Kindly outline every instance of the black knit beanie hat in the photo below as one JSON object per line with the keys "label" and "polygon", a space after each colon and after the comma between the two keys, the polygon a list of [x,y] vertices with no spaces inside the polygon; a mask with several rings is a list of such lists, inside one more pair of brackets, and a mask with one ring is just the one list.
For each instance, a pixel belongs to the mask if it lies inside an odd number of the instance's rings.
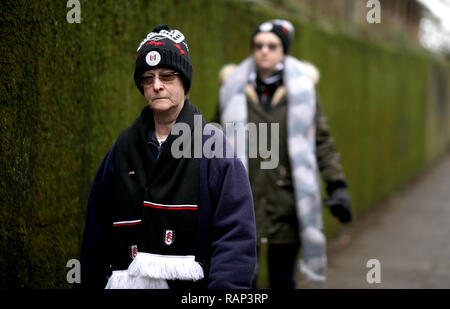
{"label": "black knit beanie hat", "polygon": [[137,50],[135,71],[134,74],[135,83],[143,95],[143,88],[140,84],[140,78],[145,71],[156,68],[171,68],[179,73],[184,85],[185,95],[189,92],[192,80],[193,70],[190,60],[188,46],[183,35],[179,30],[171,29],[165,24],[160,24],[155,27],[140,44]]}
{"label": "black knit beanie hat", "polygon": [[251,37],[251,46],[253,49],[253,42],[255,35],[261,32],[271,32],[278,36],[281,41],[283,46],[284,54],[288,54],[290,48],[290,44],[294,33],[294,28],[291,22],[285,20],[276,19],[264,22],[257,27],[254,31]]}

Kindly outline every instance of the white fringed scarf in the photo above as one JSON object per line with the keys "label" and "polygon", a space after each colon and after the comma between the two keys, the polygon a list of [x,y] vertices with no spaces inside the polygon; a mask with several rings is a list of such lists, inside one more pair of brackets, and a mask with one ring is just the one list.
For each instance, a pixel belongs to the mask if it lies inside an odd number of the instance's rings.
{"label": "white fringed scarf", "polygon": [[176,256],[152,254],[143,252],[138,252],[136,256],[130,265],[127,270],[114,271],[108,280],[105,289],[168,289],[169,287],[166,280],[183,280],[196,281],[204,278],[203,270],[200,264],[195,261],[195,256]]}
{"label": "white fringed scarf", "polygon": [[[289,55],[285,59],[283,77],[287,92],[288,109],[287,116],[288,153],[290,157],[296,201],[297,215],[300,229],[300,237],[302,244],[302,258],[299,265],[301,273],[309,280],[318,283],[325,283],[326,279],[325,273],[327,265],[326,250],[326,239],[323,233],[322,209],[320,196],[320,182],[315,152],[315,123],[316,101],[314,85],[309,73],[309,67],[304,63]],[[227,79],[220,91],[220,104],[221,120],[223,127],[227,123],[239,123],[248,125],[247,103],[245,89],[248,84],[250,74],[256,71],[254,60],[250,57],[243,61]],[[238,156],[248,171],[247,137],[242,135],[234,136],[234,132],[227,132],[227,137],[235,147]]]}

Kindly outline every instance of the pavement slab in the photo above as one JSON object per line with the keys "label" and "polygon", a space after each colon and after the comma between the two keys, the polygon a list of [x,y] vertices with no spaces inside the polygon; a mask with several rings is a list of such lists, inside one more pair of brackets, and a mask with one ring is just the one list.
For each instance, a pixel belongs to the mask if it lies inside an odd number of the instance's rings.
{"label": "pavement slab", "polygon": [[[372,211],[349,225],[342,228],[339,234],[328,242],[328,259],[327,284],[321,288],[344,289],[450,289],[450,155],[447,155],[410,183],[374,207]],[[297,288],[318,288],[299,278]],[[367,276],[370,271],[369,281],[374,276],[374,271],[378,271],[380,282],[368,283]],[[379,268],[367,267],[367,262],[373,258],[379,261]]]}

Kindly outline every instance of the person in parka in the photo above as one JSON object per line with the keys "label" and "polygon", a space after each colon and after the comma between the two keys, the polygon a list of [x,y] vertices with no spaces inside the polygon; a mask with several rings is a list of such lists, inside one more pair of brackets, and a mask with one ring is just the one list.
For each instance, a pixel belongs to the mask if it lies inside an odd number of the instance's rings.
{"label": "person in parka", "polygon": [[319,71],[311,64],[292,57],[288,53],[294,30],[293,24],[285,20],[271,20],[258,25],[251,38],[252,55],[236,66],[226,65],[220,73],[220,77],[223,81],[220,91],[219,111],[215,119],[220,119],[221,124],[241,122],[258,124],[262,123],[279,124],[279,165],[274,169],[260,169],[262,158],[250,158],[247,154],[241,157],[248,171],[254,199],[258,244],[268,242],[269,283],[271,288],[295,288],[295,267],[300,246],[302,244],[302,258],[299,265],[301,271],[310,281],[322,283],[326,282],[326,242],[323,230],[320,191],[319,171],[326,184],[326,190],[329,196],[326,202],[332,214],[344,223],[352,221],[351,202],[348,192],[348,186],[327,121],[314,88],[319,78]]}
{"label": "person in parka", "polygon": [[[157,25],[138,46],[134,76],[136,85],[147,101],[147,105],[132,125],[123,131],[106,154],[95,176],[88,202],[86,221],[81,254],[82,285],[86,287],[115,288],[250,288],[256,265],[256,234],[253,201],[249,180],[242,162],[236,157],[212,157],[202,152],[199,157],[193,151],[198,145],[203,146],[206,140],[213,135],[226,143],[224,134],[213,126],[206,124],[200,112],[187,97],[192,81],[192,70],[187,43],[183,34],[164,25]],[[212,134],[201,134],[201,141],[195,139],[198,128]],[[178,155],[176,144],[181,147],[183,156]]]}

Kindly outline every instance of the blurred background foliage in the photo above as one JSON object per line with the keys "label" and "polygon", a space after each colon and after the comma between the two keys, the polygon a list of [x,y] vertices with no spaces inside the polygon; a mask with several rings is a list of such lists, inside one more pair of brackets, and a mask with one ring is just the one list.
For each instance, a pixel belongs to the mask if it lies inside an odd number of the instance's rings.
{"label": "blurred background foliage", "polygon": [[[442,154],[449,146],[450,101],[448,91],[450,69],[446,60],[427,53],[413,44],[407,46],[368,38],[363,33],[348,31],[332,23],[324,26],[297,13],[296,1],[166,0],[162,1],[124,0],[81,1],[81,23],[67,23],[67,1],[2,1],[0,5],[0,49],[1,53],[0,130],[0,288],[68,288],[66,261],[78,257],[84,225],[86,205],[92,179],[104,155],[121,131],[131,124],[145,105],[145,100],[134,84],[133,76],[136,47],[157,23],[165,23],[184,32],[189,45],[194,71],[193,87],[189,95],[192,102],[200,108],[208,121],[217,110],[219,85],[218,72],[223,65],[231,62],[238,63],[250,54],[250,36],[256,25],[270,18],[288,18],[294,23],[296,30],[291,54],[317,66],[322,76],[317,87],[348,177],[356,218],[368,211],[370,207],[409,181]],[[340,224],[325,211],[326,235],[332,237]]]}

